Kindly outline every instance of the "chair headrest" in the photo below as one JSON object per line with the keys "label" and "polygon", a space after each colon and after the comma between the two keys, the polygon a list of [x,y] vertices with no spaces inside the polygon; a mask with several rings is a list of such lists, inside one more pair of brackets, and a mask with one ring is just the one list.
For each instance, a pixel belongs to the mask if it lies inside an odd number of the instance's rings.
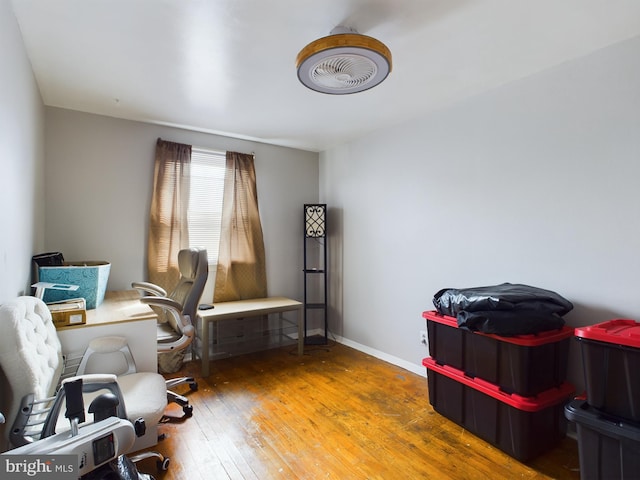
{"label": "chair headrest", "polygon": [[205,249],[193,248],[180,250],[178,254],[178,265],[182,277],[194,280],[198,274],[200,269],[207,265],[207,252]]}

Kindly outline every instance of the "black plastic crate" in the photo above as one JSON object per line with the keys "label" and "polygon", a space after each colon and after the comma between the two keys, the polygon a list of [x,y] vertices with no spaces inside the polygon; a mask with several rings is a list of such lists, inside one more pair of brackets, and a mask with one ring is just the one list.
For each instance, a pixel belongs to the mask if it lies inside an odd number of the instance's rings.
{"label": "black plastic crate", "polygon": [[555,447],[566,434],[566,419],[563,414],[564,405],[573,395],[574,387],[566,382],[559,386],[541,393],[534,397],[525,397],[504,392],[495,385],[480,379],[468,377],[461,371],[452,367],[437,364],[433,358],[425,358],[423,364],[427,370],[430,403],[437,412],[465,428],[472,433],[522,462],[526,462]]}
{"label": "black plastic crate", "polygon": [[640,424],[634,424],[618,417],[607,415],[589,405],[586,400],[574,400],[564,407],[566,418],[576,423],[580,469],[580,476],[582,480],[637,480],[640,476]]}
{"label": "black plastic crate", "polygon": [[559,386],[566,380],[569,348],[574,329],[566,326],[559,330],[546,331],[537,334],[508,337],[469,331],[458,327],[455,318],[442,315],[435,311],[424,311],[423,316],[427,322],[430,355],[438,364],[451,366],[462,371],[468,376],[481,378],[497,385],[506,392],[527,396],[533,396],[548,389]]}
{"label": "black plastic crate", "polygon": [[606,413],[635,421],[640,421],[640,323],[633,320],[623,319],[616,319],[591,326],[576,328],[575,335],[581,347],[588,404]]}

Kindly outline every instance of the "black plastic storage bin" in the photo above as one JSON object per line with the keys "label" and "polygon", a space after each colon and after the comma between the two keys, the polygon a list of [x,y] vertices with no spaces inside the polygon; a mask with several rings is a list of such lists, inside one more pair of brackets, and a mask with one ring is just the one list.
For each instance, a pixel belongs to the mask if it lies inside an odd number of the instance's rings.
{"label": "black plastic storage bin", "polygon": [[461,371],[452,367],[438,364],[431,358],[425,358],[423,364],[427,370],[430,403],[437,412],[465,428],[472,433],[522,462],[526,462],[551,449],[565,436],[567,422],[563,412],[563,407],[573,394],[575,388],[570,384],[565,382],[559,387],[552,388],[534,397],[527,397],[505,393],[495,385],[485,381],[468,377]]}
{"label": "black plastic storage bin", "polygon": [[[635,421],[640,421],[640,323],[633,320],[623,319],[616,319],[591,326],[576,328],[575,335],[581,347],[588,404],[606,413]],[[640,479],[640,470],[637,475]]]}
{"label": "black plastic storage bin", "polygon": [[430,355],[439,364],[451,366],[462,371],[468,376],[480,378],[497,385],[506,392],[527,396],[532,396],[551,388],[560,386],[566,379],[570,341],[574,334],[573,328],[565,327],[561,329],[542,332],[536,334],[507,337],[471,331],[459,328],[455,318],[443,315],[435,311],[424,311],[423,316],[427,322]]}
{"label": "black plastic storage bin", "polygon": [[588,404],[586,400],[574,400],[564,407],[567,420],[575,422],[577,432],[580,469],[580,480],[637,480],[640,476],[640,424],[629,423],[617,417],[605,415]]}

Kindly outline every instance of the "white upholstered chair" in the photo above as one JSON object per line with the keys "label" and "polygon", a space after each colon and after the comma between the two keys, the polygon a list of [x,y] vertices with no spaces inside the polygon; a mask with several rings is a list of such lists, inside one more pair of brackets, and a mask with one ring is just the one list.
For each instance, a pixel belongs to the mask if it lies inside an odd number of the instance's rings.
{"label": "white upholstered chair", "polygon": [[[3,412],[6,418],[6,435],[10,447],[16,447],[59,432],[62,428],[69,428],[63,411],[56,411],[64,402],[60,400],[64,390],[59,387],[64,368],[64,361],[59,340],[49,310],[43,301],[34,297],[22,296],[0,305],[0,367],[8,384],[2,386]],[[83,389],[86,393],[85,406],[89,406],[92,399],[105,389],[96,386],[95,380],[102,383],[107,390],[117,393],[121,399],[117,415],[138,425],[137,430],[138,436],[131,450],[133,452],[155,445],[158,439],[157,426],[167,406],[165,380],[160,374],[148,372],[123,375],[90,375],[79,377],[84,379]],[[140,419],[144,420],[146,432],[140,423]]]}

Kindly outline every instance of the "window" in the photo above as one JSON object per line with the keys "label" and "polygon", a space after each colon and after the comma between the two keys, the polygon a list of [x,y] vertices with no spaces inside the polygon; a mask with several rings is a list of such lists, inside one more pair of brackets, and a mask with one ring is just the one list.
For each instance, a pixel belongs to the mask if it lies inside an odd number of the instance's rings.
{"label": "window", "polygon": [[[210,257],[209,283],[220,286],[220,290],[215,292],[216,301],[244,298],[261,298],[266,296],[265,250],[258,209],[254,162],[253,155],[236,152],[219,152],[157,139],[153,191],[150,210],[148,263],[149,281],[170,289],[179,276],[178,266],[176,261],[179,249],[187,245],[206,249]],[[243,251],[247,248],[251,250],[252,263],[242,262],[244,270],[234,269],[236,257],[249,258]],[[163,255],[169,260],[164,271],[158,260]],[[189,231],[188,239],[183,237]]]}
{"label": "window", "polygon": [[206,248],[210,265],[217,265],[220,236],[225,173],[226,167],[226,153],[193,147],[191,155],[190,190],[188,214],[189,246]]}

